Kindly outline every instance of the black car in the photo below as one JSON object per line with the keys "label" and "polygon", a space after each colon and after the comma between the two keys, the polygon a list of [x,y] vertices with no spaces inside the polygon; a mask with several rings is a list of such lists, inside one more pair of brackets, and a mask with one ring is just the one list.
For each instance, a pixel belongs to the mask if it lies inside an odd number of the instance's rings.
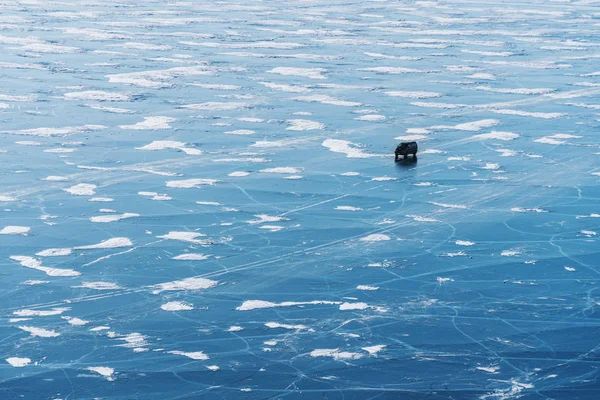
{"label": "black car", "polygon": [[396,147],[395,152],[395,162],[399,161],[399,156],[403,156],[406,161],[408,155],[412,153],[413,159],[413,161],[417,159],[416,155],[418,150],[418,146],[416,142],[402,142]]}

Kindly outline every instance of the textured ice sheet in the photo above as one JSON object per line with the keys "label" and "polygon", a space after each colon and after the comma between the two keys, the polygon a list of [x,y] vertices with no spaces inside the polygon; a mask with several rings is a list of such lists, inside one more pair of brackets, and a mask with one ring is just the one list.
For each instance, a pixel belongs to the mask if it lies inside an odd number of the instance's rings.
{"label": "textured ice sheet", "polygon": [[[0,323],[0,398],[5,399],[395,399],[599,399],[598,306],[600,195],[600,100],[598,8],[594,1],[519,2],[425,1],[196,2],[30,1],[0,1],[0,115],[0,214],[2,319]],[[418,162],[392,162],[398,140],[419,140]]]}

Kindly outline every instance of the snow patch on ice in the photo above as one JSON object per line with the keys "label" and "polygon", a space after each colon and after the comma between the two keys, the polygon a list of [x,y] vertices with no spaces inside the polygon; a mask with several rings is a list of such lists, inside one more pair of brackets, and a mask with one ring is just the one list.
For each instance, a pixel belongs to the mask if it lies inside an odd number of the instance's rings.
{"label": "snow patch on ice", "polygon": [[236,171],[229,173],[228,176],[233,177],[244,177],[250,175],[250,173],[245,171]]}
{"label": "snow patch on ice", "polygon": [[193,104],[182,106],[182,108],[193,110],[204,111],[229,111],[251,107],[249,103],[239,102],[207,102],[203,103]]}
{"label": "snow patch on ice", "polygon": [[162,305],[161,304],[161,309],[167,311],[184,311],[193,310],[194,308],[191,304],[183,302],[175,301],[173,302],[169,302]]}
{"label": "snow patch on ice", "polygon": [[490,109],[489,111],[499,114],[512,115],[516,115],[521,116],[538,118],[545,119],[554,119],[562,117],[568,114],[563,113],[554,113],[534,112],[530,112],[518,110],[506,109]]}
{"label": "snow patch on ice", "polygon": [[12,366],[15,367],[19,368],[24,367],[30,364],[32,360],[29,358],[10,357],[6,359],[6,362]]}
{"label": "snow patch on ice", "polygon": [[386,118],[384,115],[374,114],[367,114],[369,115],[365,115],[355,118],[355,120],[363,121],[367,121],[374,122],[386,120]]}
{"label": "snow patch on ice", "polygon": [[360,239],[361,240],[359,241],[370,242],[388,241],[392,239],[387,235],[383,234],[371,234],[369,235],[364,237]]}
{"label": "snow patch on ice", "polygon": [[74,270],[68,269],[62,269],[47,267],[43,266],[41,262],[33,257],[25,256],[10,256],[10,260],[11,259],[20,263],[20,265],[24,267],[41,271],[45,273],[49,276],[57,276],[66,277],[79,276],[80,272]]}
{"label": "snow patch on ice", "polygon": [[102,366],[97,366],[95,367],[88,367],[87,370],[100,374],[102,376],[107,378],[107,380],[112,381],[114,380],[113,376],[115,372],[113,368]]}
{"label": "snow patch on ice", "polygon": [[246,311],[258,309],[272,308],[283,307],[301,307],[307,305],[338,305],[342,302],[332,301],[319,300],[300,302],[294,302],[290,301],[278,303],[268,301],[258,300],[248,300],[243,302],[241,306],[237,307],[236,310],[241,311]]}
{"label": "snow patch on ice", "polygon": [[106,126],[100,125],[85,125],[81,126],[73,126],[58,128],[37,128],[27,129],[12,131],[7,131],[4,133],[19,135],[36,136],[45,137],[64,136],[81,133],[86,133],[101,130],[106,128]]}
{"label": "snow patch on ice", "polygon": [[300,96],[292,98],[294,100],[308,102],[317,102],[322,104],[337,105],[337,106],[354,107],[361,106],[361,103],[357,102],[348,101],[342,100],[326,95],[309,95],[305,96]]}
{"label": "snow patch on ice", "polygon": [[99,223],[107,223],[119,221],[119,220],[131,218],[140,216],[140,214],[132,213],[126,213],[122,214],[116,215],[111,215],[95,216],[90,218],[91,223],[92,222]]}
{"label": "snow patch on ice", "polygon": [[268,322],[264,324],[269,328],[273,329],[282,328],[280,329],[296,330],[307,330],[310,332],[314,332],[314,330],[305,325],[297,324],[299,325],[283,324],[275,322]]}
{"label": "snow patch on ice", "polygon": [[358,290],[367,291],[375,291],[379,290],[379,287],[367,285],[359,285],[355,288]]}
{"label": "snow patch on ice", "polygon": [[494,139],[498,140],[509,141],[517,138],[521,135],[510,132],[506,132],[492,131],[492,132],[485,134],[481,134],[473,136],[474,139],[486,140],[487,139]]}
{"label": "snow patch on ice", "polygon": [[133,245],[130,239],[123,237],[112,238],[92,245],[87,245],[75,247],[75,249],[81,250],[92,249],[107,249],[124,247],[128,247]]}
{"label": "snow patch on ice", "polygon": [[327,139],[322,142],[322,146],[327,148],[333,152],[346,154],[347,158],[365,158],[372,157],[373,155],[365,152],[361,149],[354,146],[358,145],[345,140],[335,139]]}
{"label": "snow patch on ice", "polygon": [[351,206],[337,206],[336,205],[335,210],[348,211],[358,211],[362,210],[362,208]]}
{"label": "snow patch on ice", "polygon": [[201,186],[209,185],[213,185],[220,181],[213,179],[188,179],[186,180],[167,181],[166,184],[167,187],[180,188],[198,188]]}
{"label": "snow patch on ice", "polygon": [[322,74],[327,71],[323,68],[305,68],[283,67],[276,67],[266,72],[287,76],[295,76],[304,77],[312,79],[326,79],[326,77]]}
{"label": "snow patch on ice", "polygon": [[57,337],[61,334],[57,332],[52,330],[47,330],[47,329],[30,326],[19,326],[18,328],[29,333],[33,337],[41,337],[46,338]]}
{"label": "snow patch on ice", "polygon": [[171,117],[161,116],[152,116],[150,117],[145,117],[144,120],[133,125],[119,125],[120,129],[131,130],[157,130],[173,128],[169,124],[177,119]]}
{"label": "snow patch on ice", "polygon": [[76,286],[71,286],[74,288],[81,288],[97,290],[115,290],[122,289],[122,287],[114,283],[110,282],[99,281],[91,282],[84,281],[80,285]]}
{"label": "snow patch on ice", "polygon": [[29,233],[31,229],[30,227],[20,226],[7,226],[0,230],[0,235],[23,235],[25,236]]}
{"label": "snow patch on ice", "polygon": [[261,170],[259,172],[266,173],[289,174],[296,174],[302,172],[302,169],[297,167],[276,167],[274,168],[269,168]]}
{"label": "snow patch on ice", "polygon": [[177,351],[169,351],[168,353],[177,355],[181,355],[190,358],[194,360],[208,360],[209,358],[210,357],[201,351],[193,352],[186,352],[175,350]]}
{"label": "snow patch on ice", "polygon": [[66,99],[73,100],[80,100],[103,101],[127,101],[131,100],[131,96],[123,93],[115,92],[110,92],[98,90],[92,90],[94,91],[73,92],[65,93],[64,96]]}
{"label": "snow patch on ice", "polygon": [[157,288],[151,293],[156,294],[160,293],[164,291],[184,291],[199,290],[208,289],[216,286],[218,282],[213,280],[202,278],[190,277],[192,278],[186,278],[182,280],[166,282],[151,286]]}
{"label": "snow patch on ice", "polygon": [[310,352],[310,357],[328,357],[332,358],[337,361],[348,360],[354,360],[362,358],[363,354],[353,352],[341,351],[337,348],[333,349],[316,349]]}
{"label": "snow patch on ice", "polygon": [[384,94],[391,97],[396,97],[416,99],[425,99],[442,97],[444,95],[436,92],[418,91],[389,91]]}
{"label": "snow patch on ice", "polygon": [[96,185],[92,184],[81,183],[73,186],[69,188],[63,190],[73,195],[82,196],[91,196],[95,194],[95,190],[97,187]]}

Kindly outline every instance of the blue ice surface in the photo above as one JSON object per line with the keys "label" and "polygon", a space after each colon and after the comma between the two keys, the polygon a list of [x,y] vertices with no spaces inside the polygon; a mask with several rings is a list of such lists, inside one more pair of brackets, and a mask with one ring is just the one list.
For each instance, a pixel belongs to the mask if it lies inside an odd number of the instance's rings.
{"label": "blue ice surface", "polygon": [[[1,243],[0,399],[7,399],[544,399],[600,399],[598,298],[600,197],[598,5],[591,1],[417,1],[203,2],[93,1],[0,1],[0,157]],[[393,148],[403,139],[419,141],[418,161],[393,163]],[[204,179],[197,187],[179,188],[188,179]]]}

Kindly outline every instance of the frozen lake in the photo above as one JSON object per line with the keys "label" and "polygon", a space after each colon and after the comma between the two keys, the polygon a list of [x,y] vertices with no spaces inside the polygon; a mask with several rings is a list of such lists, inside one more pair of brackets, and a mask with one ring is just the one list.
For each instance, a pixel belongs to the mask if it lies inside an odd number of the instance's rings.
{"label": "frozen lake", "polygon": [[[0,0],[0,275],[0,398],[65,400],[294,399],[600,399],[599,307],[600,233],[600,4],[596,1],[291,1],[78,1]],[[394,162],[393,149],[402,140],[419,141],[418,162]]]}

